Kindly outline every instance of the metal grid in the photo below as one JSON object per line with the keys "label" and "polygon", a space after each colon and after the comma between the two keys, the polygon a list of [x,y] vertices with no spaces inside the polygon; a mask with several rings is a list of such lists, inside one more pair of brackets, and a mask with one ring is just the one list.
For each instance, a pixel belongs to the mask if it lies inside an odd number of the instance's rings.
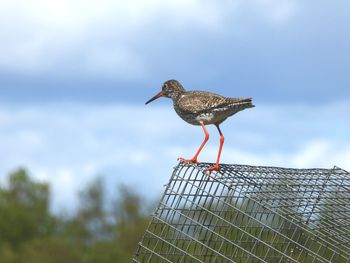
{"label": "metal grid", "polygon": [[350,262],[350,173],[337,167],[331,169],[294,169],[221,164],[219,173],[213,174],[210,180],[204,171],[210,164],[204,163],[199,165],[184,165],[180,164],[176,166],[155,213],[142,240],[139,244],[133,262],[264,262]]}

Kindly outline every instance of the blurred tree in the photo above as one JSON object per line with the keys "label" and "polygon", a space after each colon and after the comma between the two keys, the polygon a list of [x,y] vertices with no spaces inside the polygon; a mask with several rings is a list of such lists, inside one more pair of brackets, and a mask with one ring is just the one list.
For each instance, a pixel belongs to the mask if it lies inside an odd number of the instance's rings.
{"label": "blurred tree", "polygon": [[115,228],[116,236],[118,245],[125,253],[127,257],[125,260],[129,260],[132,255],[135,251],[137,244],[140,240],[149,222],[150,218],[145,216],[142,210],[145,206],[140,197],[134,192],[130,189],[124,186],[119,186],[119,193],[120,195],[119,199],[114,202],[114,210],[116,223]]}
{"label": "blurred tree", "polygon": [[27,173],[24,169],[19,169],[9,175],[8,186],[7,188],[0,187],[0,243],[7,243],[13,248],[17,247],[24,241],[37,237],[42,237],[50,235],[52,233],[54,225],[54,219],[49,212],[49,187],[47,184],[34,182],[30,179]]}
{"label": "blurred tree", "polygon": [[0,262],[9,263],[14,263],[16,258],[14,250],[9,246],[9,244],[3,241],[0,244],[0,256],[1,260]]}
{"label": "blurred tree", "polygon": [[58,263],[62,262],[69,263],[90,263],[129,262],[134,252],[137,244],[145,230],[148,220],[145,214],[145,201],[125,186],[118,187],[119,196],[108,200],[106,199],[104,183],[102,178],[98,177],[85,187],[79,194],[80,201],[76,213],[69,217],[65,217],[51,214],[49,209],[50,193],[48,184],[33,181],[24,169],[19,169],[9,175],[6,186],[0,186],[0,263]]}
{"label": "blurred tree", "polygon": [[[81,261],[83,251],[81,247],[76,245],[75,243],[70,240],[66,238],[58,237],[54,235],[46,238],[40,238],[31,240],[22,245],[21,249],[16,252],[16,259],[15,263],[63,263],[72,263],[83,262]],[[4,261],[4,263],[11,262],[12,261]]]}
{"label": "blurred tree", "polygon": [[104,184],[102,179],[99,177],[87,185],[86,189],[82,190],[79,194],[80,203],[76,215],[68,222],[66,231],[68,235],[72,237],[77,242],[82,245],[91,245],[99,241],[108,240],[113,238],[111,235],[111,227],[107,220],[108,215],[105,207],[106,203],[104,189]]}

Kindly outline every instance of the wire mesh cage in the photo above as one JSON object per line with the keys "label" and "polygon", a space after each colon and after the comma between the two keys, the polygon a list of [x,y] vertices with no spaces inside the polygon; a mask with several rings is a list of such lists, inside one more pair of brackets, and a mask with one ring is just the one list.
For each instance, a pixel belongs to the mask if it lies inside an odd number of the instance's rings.
{"label": "wire mesh cage", "polygon": [[199,165],[189,165],[177,164],[173,173],[141,242],[139,244],[132,262],[350,262],[350,173],[337,167],[330,169],[295,169],[221,164],[219,173],[215,174],[209,179],[205,171],[211,164],[204,163]]}

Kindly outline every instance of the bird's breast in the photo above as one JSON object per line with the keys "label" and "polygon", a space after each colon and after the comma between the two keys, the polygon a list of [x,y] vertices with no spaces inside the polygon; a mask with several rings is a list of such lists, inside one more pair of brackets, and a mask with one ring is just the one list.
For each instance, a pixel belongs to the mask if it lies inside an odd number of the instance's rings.
{"label": "bird's breast", "polygon": [[201,125],[201,123],[204,123],[205,125],[219,123],[225,119],[227,118],[225,116],[221,116],[220,112],[213,111],[211,112],[203,112],[201,113],[184,111],[177,107],[173,107],[178,115],[185,121],[193,125]]}
{"label": "bird's breast", "polygon": [[174,105],[174,108],[179,117],[180,117],[185,121],[193,125],[200,125],[200,121],[196,119],[197,115],[195,113],[186,111],[183,110],[176,105]]}

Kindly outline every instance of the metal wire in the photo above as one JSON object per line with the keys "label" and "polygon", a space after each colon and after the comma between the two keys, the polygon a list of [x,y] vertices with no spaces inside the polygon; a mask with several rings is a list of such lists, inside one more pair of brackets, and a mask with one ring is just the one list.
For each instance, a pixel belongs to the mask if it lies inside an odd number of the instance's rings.
{"label": "metal wire", "polygon": [[301,169],[221,164],[220,171],[209,178],[204,170],[213,164],[185,165],[179,163],[175,168],[144,236],[138,247],[132,262],[152,263],[157,262],[175,262],[179,263],[196,262],[332,262],[350,262],[350,173],[337,167],[330,169]]}

